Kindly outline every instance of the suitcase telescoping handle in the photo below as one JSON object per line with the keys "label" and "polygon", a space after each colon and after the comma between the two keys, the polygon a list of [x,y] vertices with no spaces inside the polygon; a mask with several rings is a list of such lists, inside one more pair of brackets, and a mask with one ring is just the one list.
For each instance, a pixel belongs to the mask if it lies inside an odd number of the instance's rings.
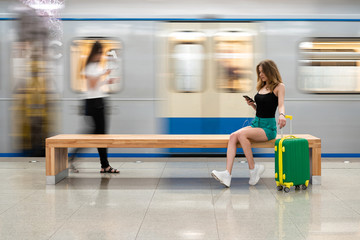
{"label": "suitcase telescoping handle", "polygon": [[[285,115],[286,120],[287,119],[290,119],[290,135],[294,134],[293,133],[292,124],[292,120],[293,116],[291,115]],[[280,129],[281,134],[281,138],[283,138],[283,129]]]}

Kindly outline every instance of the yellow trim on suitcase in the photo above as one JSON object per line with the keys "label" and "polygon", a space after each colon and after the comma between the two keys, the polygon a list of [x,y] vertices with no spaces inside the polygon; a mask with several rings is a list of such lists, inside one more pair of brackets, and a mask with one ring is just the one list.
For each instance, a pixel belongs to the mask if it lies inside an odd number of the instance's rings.
{"label": "yellow trim on suitcase", "polygon": [[289,135],[291,136],[286,136],[282,138],[279,142],[279,176],[279,181],[280,185],[283,185],[287,187],[293,186],[293,182],[284,182],[285,178],[285,174],[283,172],[283,152],[285,152],[285,147],[282,146],[283,141],[286,139],[292,138],[296,138],[295,136]]}
{"label": "yellow trim on suitcase", "polygon": [[308,188],[309,180],[306,180],[305,184],[306,188],[307,186]]}
{"label": "yellow trim on suitcase", "polygon": [[[277,181],[277,186],[282,185],[286,186],[287,187],[293,186],[293,182],[284,182],[286,176],[285,175],[283,172],[283,152],[285,152],[285,147],[282,146],[284,140],[287,139],[292,138],[296,138],[295,136],[291,135],[290,135],[282,138],[281,139],[279,142],[279,184]],[[292,116],[287,115],[284,117],[291,119],[292,119]]]}

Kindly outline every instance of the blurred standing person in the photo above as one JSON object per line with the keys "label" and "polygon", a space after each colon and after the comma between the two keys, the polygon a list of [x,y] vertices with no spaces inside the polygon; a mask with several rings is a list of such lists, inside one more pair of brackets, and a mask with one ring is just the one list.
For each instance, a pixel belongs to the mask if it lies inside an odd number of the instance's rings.
{"label": "blurred standing person", "polygon": [[[107,130],[107,123],[105,109],[106,111],[106,98],[109,96],[104,92],[102,90],[102,86],[106,84],[110,84],[114,81],[108,75],[112,70],[102,68],[100,64],[103,52],[103,48],[100,42],[96,41],[93,46],[85,64],[85,68],[83,73],[86,79],[87,85],[87,91],[85,94],[85,115],[90,117],[92,125],[91,124],[92,130],[88,133],[95,134],[106,134]],[[100,157],[101,167],[100,173],[120,173],[120,171],[111,167],[108,160],[107,148],[98,148],[98,152]],[[74,151],[70,160],[71,164],[71,168],[76,172],[79,172],[73,167],[73,162],[76,155],[80,150],[79,148]]]}
{"label": "blurred standing person", "polygon": [[240,129],[232,133],[228,142],[226,171],[219,171],[213,170],[211,174],[217,180],[227,187],[230,187],[231,181],[231,175],[234,161],[236,154],[236,146],[239,141],[242,147],[249,166],[250,174],[249,185],[256,185],[258,182],[265,169],[264,165],[256,164],[254,161],[251,146],[251,141],[260,142],[275,139],[277,135],[277,130],[275,117],[275,113],[278,107],[279,115],[278,124],[280,128],[284,127],[286,124],[284,100],[285,92],[285,86],[282,82],[282,78],[276,65],[272,60],[264,60],[259,63],[256,68],[258,78],[257,79],[257,88],[258,92],[255,96],[255,101],[248,99],[246,99],[248,105],[256,110],[256,116],[251,125]]}

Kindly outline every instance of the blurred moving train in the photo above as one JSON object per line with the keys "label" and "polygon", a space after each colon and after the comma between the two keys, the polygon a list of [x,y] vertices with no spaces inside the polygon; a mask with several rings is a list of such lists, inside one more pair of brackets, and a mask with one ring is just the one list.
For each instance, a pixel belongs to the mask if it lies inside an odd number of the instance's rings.
{"label": "blurred moving train", "polygon": [[[223,14],[221,18],[183,17],[164,18],[76,17],[60,17],[61,37],[50,39],[46,47],[49,56],[45,65],[51,66],[50,82],[43,86],[42,93],[46,93],[42,101],[45,110],[37,116],[46,116],[44,121],[49,127],[39,139],[55,133],[79,133],[83,123],[81,96],[86,89],[85,81],[81,75],[83,65],[92,43],[97,40],[102,42],[105,48],[102,64],[111,70],[117,82],[106,89],[110,94],[108,111],[109,117],[109,133],[134,134],[166,133],[173,134],[228,134],[250,123],[255,113],[252,108],[248,107],[242,96],[247,95],[253,97],[256,93],[256,64],[264,59],[272,59],[277,63],[286,87],[285,105],[287,114],[294,116],[293,125],[294,133],[309,133],[322,139],[323,157],[360,157],[358,138],[360,131],[359,115],[360,87],[360,18],[347,16],[331,15],[321,18],[281,18],[265,15],[242,18]],[[36,128],[30,131],[31,126],[20,122],[33,117],[39,104],[19,105],[17,82],[19,67],[29,67],[23,62],[26,57],[26,47],[16,42],[18,31],[16,16],[0,18],[0,77],[0,99],[2,119],[0,123],[0,156],[15,156],[19,149],[19,142],[31,141],[31,137],[24,135],[37,133]],[[225,149],[109,149],[110,156],[161,156],[161,154],[190,153],[204,154],[211,153],[224,153]],[[26,101],[40,94],[28,94],[23,97]],[[28,84],[23,92],[30,92],[35,87]],[[347,9],[360,8],[356,2]],[[23,111],[23,116],[15,115],[16,111]],[[221,12],[232,9],[228,4]],[[271,156],[262,151],[258,156]],[[23,142],[22,149],[27,148]],[[88,152],[95,153],[95,149]]]}

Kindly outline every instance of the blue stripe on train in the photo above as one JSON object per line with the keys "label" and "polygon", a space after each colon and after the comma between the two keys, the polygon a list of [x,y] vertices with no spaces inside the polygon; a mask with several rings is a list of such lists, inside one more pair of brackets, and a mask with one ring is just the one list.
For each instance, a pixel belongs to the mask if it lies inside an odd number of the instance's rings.
{"label": "blue stripe on train", "polygon": [[[170,134],[229,134],[245,126],[249,126],[254,118],[162,118],[163,133]],[[227,149],[217,149],[183,148],[173,148],[169,149],[169,153],[225,153]],[[238,153],[242,153],[242,149],[239,149]]]}

